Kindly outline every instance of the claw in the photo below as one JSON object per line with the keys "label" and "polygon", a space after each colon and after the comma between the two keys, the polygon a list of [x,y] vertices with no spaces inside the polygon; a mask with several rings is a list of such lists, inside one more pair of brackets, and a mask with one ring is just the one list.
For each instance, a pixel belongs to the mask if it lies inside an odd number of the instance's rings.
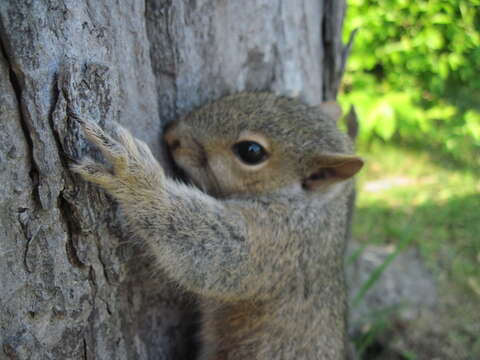
{"label": "claw", "polygon": [[137,158],[139,157],[139,153],[135,139],[128,130],[123,127],[122,126],[117,124],[115,128],[115,137],[118,141],[128,152],[132,157]]}
{"label": "claw", "polygon": [[61,152],[61,153],[64,158],[69,159],[67,160],[71,163],[74,163],[78,164],[79,163],[79,159],[74,157],[73,156],[69,154],[64,151]]}
{"label": "claw", "polygon": [[101,165],[89,158],[84,158],[80,163],[74,163],[70,164],[70,168],[72,172],[79,174],[83,178],[88,181],[99,185],[106,189],[110,189],[115,182],[114,177]]}
{"label": "claw", "polygon": [[69,107],[68,106],[66,111],[68,116],[73,119],[79,123],[83,126],[87,121],[79,116],[77,112],[76,112],[72,109]]}
{"label": "claw", "polygon": [[87,139],[96,146],[97,146],[107,161],[111,163],[116,172],[122,172],[128,164],[128,157],[124,148],[116,141],[108,135],[96,124],[90,121],[87,121],[78,117],[75,113],[73,116],[80,124],[84,132]]}
{"label": "claw", "polygon": [[70,169],[74,172],[79,174],[86,180],[101,186],[112,194],[118,194],[119,189],[121,189],[124,181],[135,182],[138,176],[148,179],[153,178],[161,178],[163,170],[154,157],[149,148],[145,143],[134,138],[129,131],[118,125],[115,126],[115,132],[113,138],[105,133],[102,128],[92,121],[86,120],[73,111],[69,110],[69,115],[78,122],[88,140],[99,149],[105,158],[113,167],[113,173],[108,170],[102,165],[89,158],[83,159],[79,162],[75,159],[69,158],[72,162]]}

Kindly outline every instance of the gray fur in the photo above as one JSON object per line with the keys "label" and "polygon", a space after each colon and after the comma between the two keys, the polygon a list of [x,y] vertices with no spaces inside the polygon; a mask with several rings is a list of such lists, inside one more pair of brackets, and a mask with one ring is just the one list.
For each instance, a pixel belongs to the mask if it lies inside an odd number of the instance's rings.
{"label": "gray fur", "polygon": [[[179,284],[203,297],[202,359],[343,359],[345,355],[346,314],[343,260],[348,195],[351,191],[350,177],[362,166],[361,160],[351,154],[352,146],[347,136],[338,131],[335,120],[322,111],[322,106],[315,108],[305,105],[297,100],[279,97],[266,93],[246,93],[228,97],[199,109],[171,126],[164,137],[171,146],[173,159],[204,192],[193,186],[181,184],[167,177],[146,146],[121,129],[116,139],[112,139],[99,128],[88,123],[83,124],[87,137],[96,144],[113,167],[113,173],[88,159],[71,168],[86,179],[101,186],[118,200],[125,216],[125,223],[148,244],[158,263]],[[266,164],[252,170],[240,163],[230,148],[246,130],[267,140],[271,154]],[[311,177],[323,169],[329,169],[323,177]]]}

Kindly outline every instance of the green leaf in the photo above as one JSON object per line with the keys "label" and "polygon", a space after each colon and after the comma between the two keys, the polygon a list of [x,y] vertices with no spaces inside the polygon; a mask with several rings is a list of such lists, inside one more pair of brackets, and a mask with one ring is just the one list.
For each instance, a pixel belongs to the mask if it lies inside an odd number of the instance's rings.
{"label": "green leaf", "polygon": [[396,121],[395,112],[392,106],[386,101],[380,101],[377,105],[373,110],[370,116],[374,119],[376,133],[384,140],[388,140],[392,137],[395,132],[396,128]]}

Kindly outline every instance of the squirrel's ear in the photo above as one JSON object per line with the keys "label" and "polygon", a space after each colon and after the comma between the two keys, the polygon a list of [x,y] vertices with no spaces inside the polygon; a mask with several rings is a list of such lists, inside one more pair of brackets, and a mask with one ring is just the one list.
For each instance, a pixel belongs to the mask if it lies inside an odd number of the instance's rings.
{"label": "squirrel's ear", "polygon": [[322,188],[326,185],[339,181],[347,179],[355,175],[362,167],[364,163],[360,157],[353,155],[337,154],[319,155],[314,161],[309,174],[302,182],[303,187],[307,190],[314,191]]}
{"label": "squirrel's ear", "polygon": [[339,104],[335,101],[326,101],[328,102],[324,102],[319,105],[320,110],[333,120],[338,121],[342,115],[342,109]]}

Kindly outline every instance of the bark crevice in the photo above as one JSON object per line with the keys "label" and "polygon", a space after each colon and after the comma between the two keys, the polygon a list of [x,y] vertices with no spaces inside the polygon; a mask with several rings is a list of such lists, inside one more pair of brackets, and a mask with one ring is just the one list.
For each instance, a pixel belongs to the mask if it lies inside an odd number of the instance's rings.
{"label": "bark crevice", "polygon": [[325,0],[325,10],[322,19],[322,38],[324,50],[324,67],[323,72],[324,76],[323,87],[323,101],[330,101],[335,100],[339,89],[343,73],[346,57],[344,58],[345,52],[342,40],[342,32],[343,20],[345,12],[345,5],[335,0]]}
{"label": "bark crevice", "polygon": [[36,204],[40,205],[39,186],[39,169],[35,161],[33,154],[33,141],[29,131],[29,127],[26,120],[22,105],[22,89],[17,75],[14,70],[4,43],[5,41],[2,35],[6,33],[0,18],[0,54],[5,59],[9,72],[9,81],[14,92],[18,109],[19,118],[23,136],[27,145],[28,156],[28,160],[30,164],[30,168],[29,175],[31,179],[33,192],[32,197]]}
{"label": "bark crevice", "polygon": [[77,247],[74,243],[74,234],[78,234],[80,232],[78,226],[78,219],[72,218],[72,209],[68,201],[64,197],[63,191],[61,191],[58,200],[58,209],[59,209],[63,224],[65,224],[66,230],[66,234],[67,238],[65,242],[65,249],[69,262],[74,266],[80,269],[85,269],[86,265],[82,261],[77,253]]}

